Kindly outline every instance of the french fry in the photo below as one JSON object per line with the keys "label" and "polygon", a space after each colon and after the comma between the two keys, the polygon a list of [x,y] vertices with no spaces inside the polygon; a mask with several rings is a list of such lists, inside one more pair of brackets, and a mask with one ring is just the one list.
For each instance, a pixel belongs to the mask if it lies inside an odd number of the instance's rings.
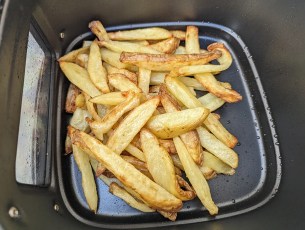
{"label": "french fry", "polygon": [[109,63],[104,62],[103,64],[106,69],[108,74],[114,74],[119,73],[124,75],[136,85],[137,85],[137,75],[134,73],[125,69],[119,69],[108,64]]}
{"label": "french fry", "polygon": [[176,137],[173,139],[180,159],[181,161],[186,174],[192,185],[198,197],[202,203],[207,209],[211,215],[214,215],[218,213],[218,208],[213,201],[211,195],[208,183],[207,182],[199,168],[192,159],[183,143],[179,137]]}
{"label": "french fry", "polygon": [[230,166],[235,169],[238,165],[238,155],[231,149],[224,144],[206,129],[203,127],[198,127],[197,130],[201,143],[202,146],[208,151]]}
{"label": "french fry", "polygon": [[91,154],[90,156],[94,158],[103,164],[110,171],[127,187],[131,187],[135,192],[139,194],[142,199],[146,202],[153,208],[158,210],[172,212],[176,212],[180,210],[182,206],[182,202],[174,196],[158,185],[152,181],[140,172],[133,166],[129,163],[124,160],[118,155],[93,137],[77,130],[69,126],[69,134],[71,138],[73,144],[83,149],[87,152]]}
{"label": "french fry", "polygon": [[152,47],[130,42],[116,41],[112,41],[108,40],[110,41],[101,41],[98,43],[99,45],[107,48],[108,49],[118,53],[123,52],[135,52],[153,54],[159,54],[163,52],[159,52],[157,49],[153,49]]}
{"label": "french fry", "polygon": [[208,167],[214,170],[215,170],[215,172],[229,175],[233,175],[235,172],[235,170],[233,168],[226,164],[218,158],[212,154],[206,151],[205,150],[203,154],[204,158],[204,163],[203,165]]}
{"label": "french fry", "polygon": [[109,111],[102,119],[93,121],[89,121],[89,124],[93,132],[98,139],[103,140],[103,135],[109,131],[114,125],[123,115],[124,114],[138,106],[140,103],[140,94],[136,94],[135,92],[130,91],[129,90],[128,95],[126,100]]}
{"label": "french fry", "polygon": [[227,146],[231,148],[234,148],[238,141],[236,137],[234,136],[221,124],[217,115],[213,113],[212,113],[205,119],[204,124],[215,136]]}
{"label": "french fry", "polygon": [[196,65],[205,64],[221,56],[221,52],[217,50],[203,54],[187,54],[183,55],[169,54],[146,54],[140,53],[122,52],[120,57],[120,61],[125,64],[135,65],[139,67],[155,71],[170,71],[177,68],[184,66],[191,65]]}
{"label": "french fry", "polygon": [[162,53],[171,54],[176,50],[179,45],[180,41],[178,38],[174,37],[172,37],[154,44],[150,45],[149,46],[149,47]]}
{"label": "french fry", "polygon": [[82,131],[87,132],[90,130],[89,125],[86,120],[86,118],[92,118],[91,114],[86,110],[85,110],[78,108],[77,108],[73,114],[73,115],[70,121],[70,125],[75,128]]}
{"label": "french fry", "polygon": [[75,62],[75,63],[84,68],[87,69],[88,65],[88,63],[89,55],[87,54],[80,54],[76,57]]}
{"label": "french fry", "polygon": [[116,153],[119,154],[124,150],[150,118],[155,110],[160,101],[159,97],[154,97],[139,106],[131,111],[124,119],[114,131],[113,135],[109,139],[106,145]]}
{"label": "french fry", "polygon": [[173,30],[169,31],[171,32],[173,36],[181,40],[185,40],[186,34],[186,32],[181,30]]}
{"label": "french fry", "polygon": [[136,92],[141,92],[141,89],[136,86],[138,85],[136,85],[131,81],[124,75],[119,73],[115,73],[117,74],[112,74],[108,75],[109,83],[111,85],[115,88],[121,91],[128,91],[130,90]]}
{"label": "french fry", "polygon": [[216,110],[221,107],[221,106],[225,104],[225,101],[223,99],[219,98],[214,95],[210,93],[207,94],[203,96],[198,98],[202,105],[207,108],[212,112]]}
{"label": "french fry", "polygon": [[110,109],[110,107],[105,105],[97,104],[96,107],[97,112],[98,116],[102,118],[107,114]]}
{"label": "french fry", "polygon": [[185,43],[186,53],[191,54],[200,53],[200,49],[198,33],[198,28],[194,26],[187,26],[185,39]]}
{"label": "french fry", "polygon": [[133,156],[144,162],[146,162],[145,156],[143,152],[138,148],[132,144],[131,143],[124,149]]}
{"label": "french fry", "polygon": [[100,21],[94,21],[90,22],[88,26],[93,33],[97,36],[100,41],[107,40],[105,41],[109,40],[109,37],[104,27]]}
{"label": "french fry", "polygon": [[88,62],[88,70],[89,76],[94,85],[103,93],[108,93],[110,92],[107,81],[107,74],[106,70],[103,66],[101,60],[101,53],[96,41],[93,41],[90,47],[90,50]]}
{"label": "french fry", "polygon": [[117,105],[125,101],[128,95],[128,91],[124,91],[122,92],[112,92],[95,97],[90,99],[89,101],[96,104],[109,105]]}
{"label": "french fry", "polygon": [[150,45],[148,44],[150,43],[146,40],[132,40],[130,41],[130,40],[126,42],[129,42],[134,43],[146,46]]}
{"label": "french fry", "polygon": [[90,47],[90,46],[92,42],[93,41],[85,40],[84,40],[82,45],[83,49],[85,47]]}
{"label": "french fry", "polygon": [[187,54],[186,51],[185,47],[181,46],[179,46],[174,53],[175,54]]}
{"label": "french fry", "polygon": [[75,100],[75,104],[77,108],[87,109],[86,108],[86,103],[85,98],[83,94],[79,94],[79,96],[78,94]]}
{"label": "french fry", "polygon": [[205,165],[207,164],[203,163],[200,167],[199,165],[199,168],[203,175],[206,180],[208,180],[212,179],[217,175],[215,171],[211,168]]}
{"label": "french fry", "polygon": [[149,90],[150,77],[151,75],[151,70],[146,69],[142,68],[139,68],[138,77],[138,86],[142,91],[144,94],[148,94]]}
{"label": "french fry", "polygon": [[78,55],[83,54],[88,54],[89,52],[89,47],[84,47],[80,48],[76,50],[74,50],[66,54],[57,60],[60,62],[75,62]]}
{"label": "french fry", "polygon": [[101,48],[101,54],[102,60],[110,65],[115,67],[119,69],[127,69],[133,71],[137,70],[138,69],[128,64],[122,63],[120,60],[120,53],[115,52],[105,48]]}
{"label": "french fry", "polygon": [[173,140],[169,139],[165,140],[159,139],[159,142],[162,147],[170,154],[176,154],[177,152],[177,151],[173,142]]}
{"label": "french fry", "polygon": [[150,208],[146,205],[138,201],[132,196],[123,188],[118,185],[117,183],[113,182],[112,182],[109,187],[109,192],[125,201],[128,205],[134,208],[143,212],[155,212],[155,210]]}
{"label": "french fry", "polygon": [[76,109],[77,108],[76,103],[76,99],[79,94],[81,94],[81,92],[74,84],[70,84],[70,86],[69,86],[66,98],[65,107],[65,111],[68,113],[73,113]]}
{"label": "french fry", "polygon": [[193,87],[188,87],[191,93],[196,97],[196,93]]}
{"label": "french fry", "polygon": [[88,111],[91,115],[93,119],[97,121],[101,121],[102,119],[98,114],[95,108],[93,103],[91,102],[90,101],[91,97],[85,93],[84,94],[86,102],[86,107]]}
{"label": "french fry", "polygon": [[138,29],[122,31],[112,32],[108,33],[109,36],[111,40],[121,40],[119,41],[126,40],[131,40],[129,41],[136,40],[159,40],[166,39],[172,37],[172,33],[167,30],[162,28],[154,27],[149,27],[151,28]]}
{"label": "french fry", "polygon": [[75,85],[84,92],[93,97],[100,95],[101,93],[90,80],[88,72],[83,68],[79,66],[76,64],[68,62],[59,62],[61,69],[65,75],[69,80],[69,81]]}
{"label": "french fry", "polygon": [[[149,171],[154,179],[155,182],[160,185],[164,188],[169,192],[174,195],[178,198],[184,201],[193,199],[195,197],[195,193],[191,190],[184,191],[180,187],[176,175],[174,166],[170,157],[166,150],[160,146],[157,138],[151,133],[146,129],[142,129],[140,133],[141,139],[142,147],[145,157]],[[158,165],[158,167],[155,166]]]}
{"label": "french fry", "polygon": [[82,175],[82,186],[87,203],[89,207],[92,211],[96,213],[97,209],[98,202],[98,198],[96,186],[94,176],[91,169],[90,160],[88,156],[82,149],[75,145],[72,145],[73,149],[73,155],[75,160]]}
{"label": "french fry", "polygon": [[126,161],[131,164],[142,173],[152,180],[154,180],[149,170],[148,169],[147,164],[144,162],[140,160],[135,157],[131,156],[122,155],[122,158]]}

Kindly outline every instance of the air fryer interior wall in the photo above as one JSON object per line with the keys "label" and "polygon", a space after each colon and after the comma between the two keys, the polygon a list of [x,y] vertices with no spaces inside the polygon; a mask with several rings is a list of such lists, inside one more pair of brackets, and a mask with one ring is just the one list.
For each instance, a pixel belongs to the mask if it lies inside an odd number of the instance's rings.
{"label": "air fryer interior wall", "polygon": [[[304,117],[304,108],[302,100],[305,96],[303,89],[305,68],[302,64],[304,49],[303,41],[304,33],[304,3],[287,1],[246,1],[236,1],[232,2],[222,1],[212,2],[206,1],[74,1],[5,1],[1,17],[1,34],[0,63],[1,79],[0,102],[2,109],[0,116],[0,128],[5,131],[0,134],[1,145],[0,168],[1,175],[0,180],[1,185],[0,202],[2,206],[0,210],[0,223],[6,229],[26,227],[34,229],[43,227],[58,228],[86,227],[72,217],[65,207],[58,186],[58,170],[55,165],[59,159],[55,158],[56,152],[54,147],[51,152],[52,160],[50,187],[44,188],[18,185],[15,180],[15,161],[26,52],[26,48],[30,23],[34,19],[58,57],[63,52],[75,37],[88,31],[87,22],[93,19],[101,19],[106,26],[135,23],[171,21],[202,21],[215,23],[230,28],[239,35],[248,47],[260,76],[275,124],[283,159],[283,169],[282,182],[279,192],[274,199],[255,211],[236,217],[193,225],[189,227],[197,228],[222,226],[228,229],[245,228],[255,229],[268,226],[279,229],[294,228],[304,228],[304,219],[302,218],[305,202],[302,196],[304,189],[304,183],[298,183],[299,176],[304,174],[305,170],[302,164],[305,158],[301,151],[305,146],[303,139]],[[16,221],[9,218],[7,211],[12,206],[16,206],[20,211],[21,219]],[[56,72],[54,76],[54,84],[58,85],[58,77]],[[54,121],[50,128],[54,130],[59,129]],[[60,208],[58,212],[53,209],[55,202]],[[61,140],[51,140],[53,145]],[[64,33],[64,38],[60,38],[59,33]],[[46,227],[44,223],[52,223]]]}

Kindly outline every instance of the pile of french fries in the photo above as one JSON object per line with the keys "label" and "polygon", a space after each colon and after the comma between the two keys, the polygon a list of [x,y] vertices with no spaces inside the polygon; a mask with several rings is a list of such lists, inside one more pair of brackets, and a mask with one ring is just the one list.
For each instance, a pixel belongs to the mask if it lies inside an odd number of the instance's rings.
{"label": "pile of french fries", "polygon": [[[213,112],[226,103],[239,102],[243,98],[238,92],[234,91],[229,83],[218,81],[215,75],[229,68],[232,62],[232,57],[224,44],[214,43],[208,46],[206,50],[200,48],[197,26],[187,26],[186,31],[172,31],[161,28],[149,28],[112,32],[107,32],[100,21],[91,21],[89,27],[97,38],[93,41],[83,41],[83,47],[70,52],[59,59],[60,68],[71,83],[67,95],[65,107],[67,113],[73,113],[68,130],[65,145],[66,154],[72,153],[82,175],[82,185],[85,197],[90,209],[96,213],[98,206],[98,196],[95,181],[95,176],[99,177],[109,188],[109,192],[125,201],[132,207],[143,212],[157,212],[174,222],[184,202],[197,197],[212,216],[218,213],[218,208],[213,201],[207,181],[219,174],[233,175],[238,165],[238,156],[233,149],[238,141],[220,122],[220,115]],[[197,97],[198,91],[205,92],[205,96]],[[211,64],[212,60],[217,60],[218,64]]]}

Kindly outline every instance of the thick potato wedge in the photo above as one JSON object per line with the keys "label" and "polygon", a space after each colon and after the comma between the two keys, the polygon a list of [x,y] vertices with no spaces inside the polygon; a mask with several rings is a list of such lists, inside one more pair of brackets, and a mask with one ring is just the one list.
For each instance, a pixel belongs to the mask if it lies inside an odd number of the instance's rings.
{"label": "thick potato wedge", "polygon": [[76,57],[75,62],[75,63],[84,68],[87,69],[88,65],[89,55],[87,54],[80,54]]}
{"label": "thick potato wedge", "polygon": [[108,33],[109,36],[111,40],[121,40],[119,41],[126,40],[131,40],[129,41],[136,40],[159,40],[166,39],[172,37],[172,33],[165,29],[156,27],[151,27],[149,28],[137,29],[131,30],[112,32]]}
{"label": "thick potato wedge", "polygon": [[208,151],[230,166],[235,169],[238,165],[238,155],[231,149],[224,144],[206,129],[202,127],[198,127],[197,130],[201,143],[202,146]]}
{"label": "thick potato wedge", "polygon": [[119,73],[124,75],[136,85],[137,85],[137,75],[134,73],[125,69],[119,69],[108,64],[109,63],[104,62],[103,64],[106,69],[108,74],[114,74]]}
{"label": "thick potato wedge", "polygon": [[127,99],[129,93],[127,92],[129,91],[124,91],[122,92],[112,92],[95,97],[90,99],[89,101],[96,104],[107,105],[117,105],[123,102]]}
{"label": "thick potato wedge", "polygon": [[191,54],[200,53],[200,49],[198,33],[198,28],[194,26],[187,26],[185,39],[185,43],[186,53]]}
{"label": "thick potato wedge", "polygon": [[117,183],[113,182],[112,182],[109,187],[109,192],[125,201],[128,205],[134,208],[143,212],[155,212],[155,210],[150,208],[146,205],[145,204],[138,201],[132,196],[123,188],[118,185]]}
{"label": "thick potato wedge", "polygon": [[59,63],[61,69],[65,75],[69,80],[69,81],[75,85],[84,92],[93,97],[100,95],[101,93],[95,86],[91,81],[88,73],[85,69],[81,67],[76,64],[67,62],[61,62]]}
{"label": "thick potato wedge", "polygon": [[212,113],[205,119],[204,124],[215,136],[227,146],[231,148],[234,148],[238,141],[236,137],[231,134],[220,122],[217,114]]}
{"label": "thick potato wedge", "polygon": [[123,115],[124,114],[138,106],[140,103],[140,94],[136,94],[135,92],[130,91],[129,90],[128,95],[126,100],[109,111],[102,119],[93,121],[89,121],[90,128],[98,139],[103,140],[103,135],[109,131],[114,125]]}
{"label": "thick potato wedge", "polygon": [[82,131],[87,132],[90,130],[88,122],[87,123],[86,118],[92,118],[91,114],[86,110],[85,110],[78,108],[77,108],[73,114],[73,115],[70,121],[70,125],[75,128]]}
{"label": "thick potato wedge", "polygon": [[217,50],[214,51],[205,53],[206,54],[187,54],[183,55],[169,54],[148,54],[138,53],[122,52],[120,57],[120,61],[125,64],[135,65],[142,68],[149,69],[155,71],[170,71],[176,68],[189,65],[196,65],[205,64],[221,56],[221,52]]}
{"label": "thick potato wedge", "polygon": [[233,175],[235,172],[235,170],[233,168],[226,164],[218,158],[212,154],[206,151],[205,150],[203,154],[204,158],[204,163],[203,165],[208,167],[214,170],[215,170],[216,173],[220,173],[229,175]]}
{"label": "thick potato wedge", "polygon": [[168,153],[164,148],[160,146],[157,138],[150,132],[146,129],[142,129],[140,133],[141,139],[142,147],[145,157],[149,171],[154,179],[155,182],[160,185],[164,188],[169,192],[174,195],[178,198],[184,201],[193,199],[195,197],[195,193],[191,190],[185,191],[180,188],[178,181],[176,177],[175,170],[173,163]]}
{"label": "thick potato wedge", "polygon": [[127,69],[132,71],[136,71],[138,69],[134,66],[132,66],[128,64],[122,63],[120,60],[120,53],[115,52],[105,48],[101,48],[101,54],[102,60],[110,65],[115,67],[119,69]]}
{"label": "thick potato wedge", "polygon": [[172,37],[154,44],[150,45],[149,46],[149,47],[162,53],[171,54],[176,50],[180,43],[180,40],[178,38],[174,37]]}
{"label": "thick potato wedge", "polygon": [[154,97],[139,106],[131,111],[124,119],[114,131],[113,135],[109,139],[106,145],[116,153],[119,154],[124,150],[150,118],[158,105],[160,100],[159,97]]}
{"label": "thick potato wedge", "polygon": [[182,206],[182,201],[171,194],[137,170],[134,166],[124,160],[118,155],[109,148],[94,138],[87,134],[83,132],[77,130],[69,126],[69,135],[71,138],[73,144],[83,149],[87,152],[91,154],[90,156],[94,158],[103,164],[110,171],[116,176],[116,178],[120,181],[126,186],[131,188],[146,202],[154,209],[171,212],[176,212],[180,210]]}
{"label": "thick potato wedge", "polygon": [[171,32],[173,36],[181,40],[185,40],[186,34],[186,32],[181,30],[173,30],[169,31]]}
{"label": "thick potato wedge", "polygon": [[195,163],[189,154],[185,146],[179,137],[176,137],[173,139],[180,159],[186,174],[192,185],[198,197],[202,203],[207,209],[211,215],[214,215],[218,213],[218,208],[213,201],[211,195],[208,183],[207,182],[199,168]]}
{"label": "thick potato wedge", "polygon": [[100,21],[93,21],[91,22],[90,22],[88,26],[93,33],[97,36],[100,41],[107,40],[109,40],[109,37],[104,27]]}
{"label": "thick potato wedge", "polygon": [[77,55],[84,54],[88,54],[89,52],[89,47],[84,47],[80,48],[76,50],[74,50],[66,54],[57,60],[60,62],[75,62],[77,57],[79,56]]}
{"label": "thick potato wedge", "polygon": [[225,104],[225,101],[223,99],[219,98],[214,95],[210,93],[207,94],[203,96],[198,98],[198,99],[202,104],[203,106],[207,108],[212,112],[216,110],[221,107],[221,106]]}
{"label": "thick potato wedge", "polygon": [[76,109],[77,108],[76,103],[76,99],[79,94],[81,94],[81,93],[80,89],[73,84],[69,84],[71,85],[69,86],[66,98],[65,107],[65,111],[68,113],[73,113]]}
{"label": "thick potato wedge", "polygon": [[90,209],[96,213],[97,209],[98,201],[97,188],[96,190],[95,178],[92,172],[92,168],[91,168],[89,156],[79,147],[75,145],[72,145],[73,149],[73,156],[75,160],[82,175],[82,186],[85,197],[88,205]]}
{"label": "thick potato wedge", "polygon": [[118,53],[123,52],[135,52],[153,54],[160,54],[163,52],[159,52],[157,49],[153,49],[152,47],[130,42],[114,41],[110,41],[110,40],[108,41],[100,41],[98,44],[101,46]]}
{"label": "thick potato wedge", "polygon": [[141,68],[139,68],[138,77],[138,86],[142,91],[144,94],[148,94],[149,92],[149,87],[151,72],[152,71],[147,69]]}
{"label": "thick potato wedge", "polygon": [[103,93],[108,93],[110,92],[107,81],[107,73],[105,68],[103,67],[101,59],[101,54],[97,42],[93,41],[90,47],[90,50],[88,62],[88,70],[89,76],[94,85]]}
{"label": "thick potato wedge", "polygon": [[115,73],[117,74],[112,74],[108,75],[109,83],[111,85],[115,88],[121,91],[128,91],[130,90],[136,92],[141,92],[141,89],[136,86],[138,85],[136,85],[131,81],[124,75],[119,73]]}
{"label": "thick potato wedge", "polygon": [[157,136],[162,139],[166,139],[175,137],[190,131],[196,128],[201,125],[208,115],[210,111],[202,107],[198,107],[200,108],[188,109],[184,110],[175,112],[162,114],[154,116],[147,122],[146,127],[150,130]]}
{"label": "thick potato wedge", "polygon": [[125,149],[129,154],[144,162],[146,162],[146,159],[144,153],[138,148],[132,144],[130,143]]}

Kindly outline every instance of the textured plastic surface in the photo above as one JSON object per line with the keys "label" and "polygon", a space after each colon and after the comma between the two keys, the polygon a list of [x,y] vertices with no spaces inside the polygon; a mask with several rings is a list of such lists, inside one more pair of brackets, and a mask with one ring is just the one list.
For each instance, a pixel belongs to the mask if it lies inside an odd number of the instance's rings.
{"label": "textured plastic surface", "polygon": [[[222,123],[240,140],[235,149],[239,156],[239,165],[234,176],[218,176],[209,182],[213,198],[220,208],[219,215],[212,218],[197,199],[185,203],[183,208],[178,214],[177,222],[166,221],[159,213],[141,213],[131,208],[121,200],[108,193],[108,188],[102,181],[97,180],[99,196],[99,209],[97,214],[91,213],[88,208],[81,187],[81,176],[74,161],[72,156],[63,156],[61,164],[57,166],[62,169],[62,178],[58,179],[63,182],[62,195],[70,212],[81,221],[94,226],[120,228],[131,228],[191,223],[211,220],[240,214],[254,209],[264,204],[274,196],[278,188],[281,175],[281,170],[279,150],[271,115],[259,77],[247,47],[238,35],[228,28],[216,24],[193,22],[181,22],[177,23],[162,23],[130,25],[107,28],[111,30],[120,30],[153,26],[159,26],[174,29],[184,29],[187,24],[199,26],[201,47],[205,47],[211,43],[216,41],[225,43],[229,49],[234,59],[232,66],[217,77],[221,81],[230,82],[235,90],[241,93],[243,100],[235,104],[227,104],[217,111],[221,116]],[[68,47],[67,52],[74,48],[79,47],[84,39],[92,39],[92,33],[86,33],[76,38]],[[62,74],[59,91],[63,93],[61,95],[63,101],[65,97],[69,81]],[[63,152],[65,129],[59,134],[61,143],[57,152],[59,155]],[[63,113],[61,127],[65,127],[69,117]]]}

